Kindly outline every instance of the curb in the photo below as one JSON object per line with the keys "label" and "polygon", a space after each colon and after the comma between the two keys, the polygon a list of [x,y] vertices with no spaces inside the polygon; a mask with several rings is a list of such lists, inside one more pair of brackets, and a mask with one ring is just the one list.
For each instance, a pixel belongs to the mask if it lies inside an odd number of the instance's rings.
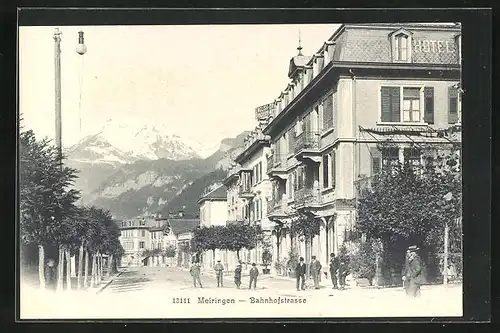
{"label": "curb", "polygon": [[126,268],[115,275],[102,287],[97,291],[96,290],[96,295],[100,293],[106,288],[118,277],[124,272],[126,271]]}

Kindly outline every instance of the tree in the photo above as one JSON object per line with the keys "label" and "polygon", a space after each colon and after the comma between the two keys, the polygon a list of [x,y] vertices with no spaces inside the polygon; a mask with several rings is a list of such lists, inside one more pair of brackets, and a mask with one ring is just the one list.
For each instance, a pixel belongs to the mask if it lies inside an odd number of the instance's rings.
{"label": "tree", "polygon": [[221,249],[224,249],[236,252],[238,260],[240,260],[239,251],[244,248],[250,250],[257,246],[258,242],[262,240],[262,231],[260,225],[251,225],[238,223],[236,224],[231,224],[222,229],[220,236],[222,243]]}
{"label": "tree", "polygon": [[[461,237],[460,227],[452,221],[461,216],[461,175],[458,149],[454,147],[441,148],[437,147],[423,149],[425,163],[421,165],[414,165],[406,163],[386,168],[374,179],[371,187],[361,191],[358,203],[358,219],[357,228],[369,238],[378,239],[382,241],[386,261],[392,263],[392,268],[400,270],[404,260],[404,251],[408,245],[420,245],[433,252],[442,247],[443,232],[445,223],[453,226],[451,233],[456,237]],[[380,149],[387,149],[383,145]],[[446,200],[447,195],[451,200]]]}
{"label": "tree", "polygon": [[[73,215],[74,203],[79,199],[79,192],[74,189],[70,189],[76,177],[76,170],[65,166],[61,167],[58,153],[48,140],[37,140],[32,130],[20,133],[19,170],[20,183],[19,189],[20,193],[20,233],[21,241],[25,244],[34,244],[38,246],[39,256],[38,260],[40,287],[45,288],[44,270],[45,252],[45,245],[55,245],[63,239],[63,230],[67,230],[67,217]],[[59,268],[63,262],[59,260]]]}
{"label": "tree", "polygon": [[176,250],[175,246],[170,245],[166,247],[164,251],[164,255],[168,258],[174,258],[176,254]]}

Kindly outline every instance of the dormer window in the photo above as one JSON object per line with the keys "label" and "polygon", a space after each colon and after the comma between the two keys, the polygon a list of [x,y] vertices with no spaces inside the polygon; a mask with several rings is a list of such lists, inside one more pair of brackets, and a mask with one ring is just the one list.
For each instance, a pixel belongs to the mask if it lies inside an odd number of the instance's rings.
{"label": "dormer window", "polygon": [[412,33],[404,29],[400,29],[395,32],[391,34],[392,53],[392,57],[394,62],[411,62],[412,37]]}
{"label": "dormer window", "polygon": [[323,70],[324,66],[324,61],[323,54],[317,54],[316,57],[317,60],[316,60],[318,64],[318,68],[317,73],[321,72]]}

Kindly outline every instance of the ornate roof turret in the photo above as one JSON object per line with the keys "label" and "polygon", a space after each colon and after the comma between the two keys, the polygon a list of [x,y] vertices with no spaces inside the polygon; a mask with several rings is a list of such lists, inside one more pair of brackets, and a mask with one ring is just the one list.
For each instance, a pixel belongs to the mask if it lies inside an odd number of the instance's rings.
{"label": "ornate roof turret", "polygon": [[311,58],[312,57],[302,55],[302,50],[300,34],[300,29],[299,31],[299,44],[297,48],[298,52],[299,53],[290,60],[288,76],[290,79],[294,79],[296,76],[298,70],[302,68],[308,63]]}

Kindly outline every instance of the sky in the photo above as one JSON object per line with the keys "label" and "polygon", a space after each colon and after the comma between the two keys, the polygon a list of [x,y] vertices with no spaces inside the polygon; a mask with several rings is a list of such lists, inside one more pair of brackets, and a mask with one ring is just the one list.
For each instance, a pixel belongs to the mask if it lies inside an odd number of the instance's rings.
{"label": "sky", "polygon": [[[107,121],[129,124],[159,124],[183,138],[200,141],[208,146],[219,143],[223,138],[235,136],[245,130],[252,130],[256,125],[254,107],[272,102],[288,84],[287,72],[290,58],[297,54],[299,29],[304,55],[310,55],[317,51],[339,26],[334,24],[320,25],[209,25],[185,26],[61,26],[62,126],[62,146],[70,147],[86,135],[97,133]],[[55,118],[54,103],[54,27],[19,27],[19,62],[20,112],[24,127],[33,130],[38,137],[54,138]],[[83,56],[76,53],[79,30],[84,31],[87,52]]]}

